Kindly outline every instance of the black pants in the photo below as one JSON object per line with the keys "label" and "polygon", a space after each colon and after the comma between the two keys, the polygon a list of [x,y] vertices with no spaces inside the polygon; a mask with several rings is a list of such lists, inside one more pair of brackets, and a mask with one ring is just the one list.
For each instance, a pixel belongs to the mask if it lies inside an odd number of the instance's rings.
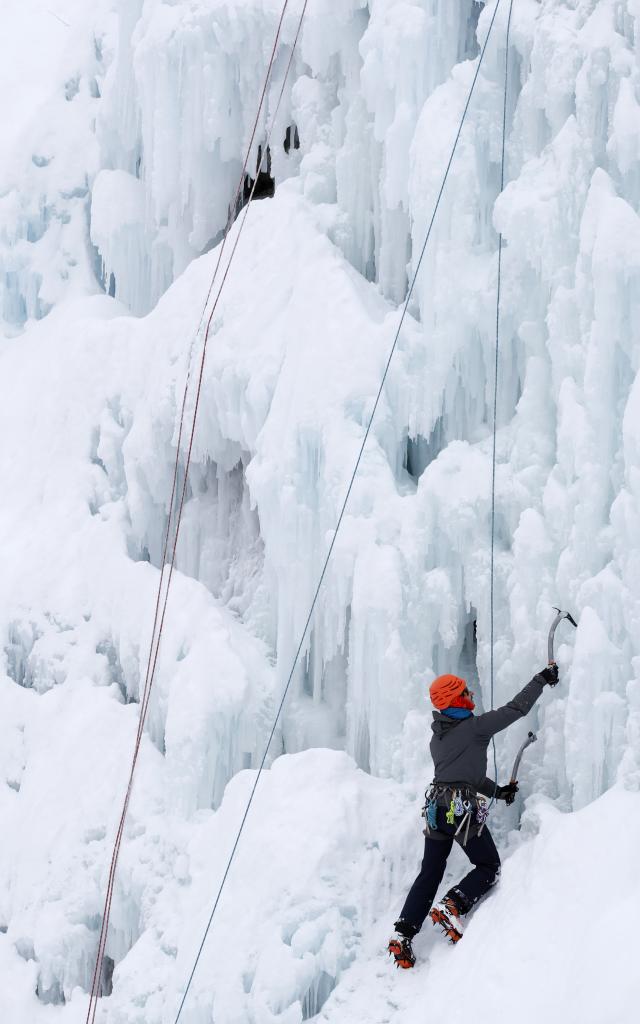
{"label": "black pants", "polygon": [[[437,817],[438,831],[444,837],[436,839],[426,836],[424,855],[420,871],[409,892],[400,916],[403,921],[412,926],[412,930],[419,931],[433,903],[436,893],[444,874],[447,860],[453,845],[456,826],[447,825],[444,809],[438,808]],[[470,838],[462,848],[474,866],[461,882],[446,894],[452,897],[461,914],[467,913],[471,908],[498,880],[500,865],[499,855],[489,831],[485,825],[481,834]]]}

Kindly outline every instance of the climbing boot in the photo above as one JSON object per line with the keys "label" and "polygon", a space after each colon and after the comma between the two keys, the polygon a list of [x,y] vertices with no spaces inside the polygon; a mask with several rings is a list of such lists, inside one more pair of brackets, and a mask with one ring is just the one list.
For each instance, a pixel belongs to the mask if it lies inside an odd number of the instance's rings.
{"label": "climbing boot", "polygon": [[413,968],[416,961],[412,948],[411,939],[396,933],[390,940],[388,944],[388,953],[393,956],[397,967],[406,969]]}
{"label": "climbing boot", "polygon": [[390,940],[388,944],[388,953],[393,956],[397,967],[408,969],[414,967],[416,961],[412,946],[412,940],[417,932],[416,927],[400,918],[394,925],[396,931],[394,936]]}
{"label": "climbing boot", "polygon": [[449,896],[445,896],[441,901],[433,906],[429,914],[433,923],[441,926],[450,942],[454,944],[458,942],[463,936],[463,927],[460,918],[460,913],[453,899]]}

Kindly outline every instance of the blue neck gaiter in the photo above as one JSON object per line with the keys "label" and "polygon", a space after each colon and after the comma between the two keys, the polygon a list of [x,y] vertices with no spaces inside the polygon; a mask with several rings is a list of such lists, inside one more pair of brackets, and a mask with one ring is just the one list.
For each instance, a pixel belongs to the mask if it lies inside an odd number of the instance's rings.
{"label": "blue neck gaiter", "polygon": [[444,715],[453,719],[465,719],[472,716],[473,712],[470,709],[450,707],[442,712]]}

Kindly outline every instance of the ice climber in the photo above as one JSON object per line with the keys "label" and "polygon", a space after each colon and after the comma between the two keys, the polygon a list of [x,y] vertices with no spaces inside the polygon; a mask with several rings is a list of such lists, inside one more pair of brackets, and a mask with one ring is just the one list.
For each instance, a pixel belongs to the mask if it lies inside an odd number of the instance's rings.
{"label": "ice climber", "polygon": [[[440,924],[450,941],[458,942],[464,932],[461,919],[499,879],[500,860],[495,844],[485,823],[488,812],[486,797],[513,803],[518,786],[516,782],[501,786],[487,777],[487,750],[492,736],[526,715],[541,695],[545,685],[555,685],[558,681],[558,668],[553,664],[539,672],[512,700],[500,708],[474,717],[475,703],[464,679],[448,674],[437,677],[430,686],[430,697],[434,708],[430,749],[434,765],[434,780],[426,794],[425,815],[425,851],[420,871],[408,894],[387,949],[399,967],[410,968],[416,963],[411,943],[429,913],[434,924]],[[436,904],[432,905],[455,839],[461,845],[473,865],[473,869]]]}

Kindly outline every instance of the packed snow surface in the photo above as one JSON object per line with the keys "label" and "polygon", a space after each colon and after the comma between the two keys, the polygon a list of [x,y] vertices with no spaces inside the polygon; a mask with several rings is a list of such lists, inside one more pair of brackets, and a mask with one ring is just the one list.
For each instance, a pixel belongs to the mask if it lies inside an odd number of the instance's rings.
{"label": "packed snow surface", "polygon": [[[433,1014],[484,1021],[632,1024],[640,994],[633,956],[640,905],[637,871],[640,819],[640,9],[638,0],[514,0],[509,53],[504,50],[509,3],[502,0],[443,199],[303,650],[231,872],[180,1019],[186,1024],[417,1023]],[[74,1024],[85,1020],[111,854],[138,722],[176,456],[183,481],[187,441],[177,451],[184,380],[197,380],[205,301],[227,225],[280,13],[280,0],[4,0],[0,21],[0,84],[6,98],[0,153],[0,530],[4,553],[0,585],[0,1018],[14,1024]],[[177,561],[114,894],[97,1018],[100,1024],[172,1024],[256,775],[375,399],[494,5],[465,0],[311,0],[277,120],[273,119],[302,4],[288,9],[248,169],[272,178],[276,195],[252,205],[210,331]],[[428,684],[436,673],[454,670],[469,679],[481,710],[490,706],[490,520],[498,232],[504,239],[497,412],[495,704],[504,702],[543,665],[554,604],[570,610],[579,622],[557,634],[561,684],[497,742],[497,777],[504,782],[529,727],[539,734],[522,763],[519,802],[491,813],[504,864],[499,886],[475,912],[455,950],[427,928],[416,941],[417,970],[395,973],[383,953],[388,933],[421,858],[421,795],[430,777]],[[506,188],[499,194],[505,62],[508,70]],[[454,853],[443,886],[461,876],[465,856]],[[222,269],[241,228],[233,223]]]}

